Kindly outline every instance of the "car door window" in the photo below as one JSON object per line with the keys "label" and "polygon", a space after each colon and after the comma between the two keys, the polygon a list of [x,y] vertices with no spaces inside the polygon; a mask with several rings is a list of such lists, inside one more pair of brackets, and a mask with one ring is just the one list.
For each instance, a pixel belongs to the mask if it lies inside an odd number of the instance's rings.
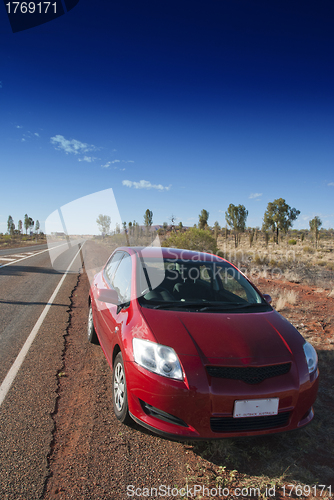
{"label": "car door window", "polygon": [[109,283],[112,284],[114,274],[120,261],[124,254],[124,252],[116,252],[114,256],[110,259],[105,268],[105,274]]}
{"label": "car door window", "polygon": [[132,266],[131,259],[130,255],[125,253],[123,258],[120,263],[116,271],[112,280],[112,285],[114,289],[118,292],[120,302],[123,304],[129,302],[131,297],[131,284]]}

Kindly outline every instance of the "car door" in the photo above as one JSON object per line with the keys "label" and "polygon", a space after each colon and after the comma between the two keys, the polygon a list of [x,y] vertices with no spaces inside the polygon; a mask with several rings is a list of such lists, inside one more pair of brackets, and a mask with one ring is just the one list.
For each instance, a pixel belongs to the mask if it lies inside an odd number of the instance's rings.
{"label": "car door", "polygon": [[[111,283],[116,270],[124,254],[124,251],[118,251],[113,254],[105,266],[104,270],[100,273],[95,276],[94,281],[94,289],[105,289],[112,288]],[[105,315],[104,312],[111,304],[96,300],[95,303],[94,317],[101,345],[105,350],[105,344],[108,344],[108,339],[110,335],[109,327],[104,318]]]}
{"label": "car door", "polygon": [[130,255],[125,251],[113,274],[109,283],[110,287],[116,290],[118,294],[120,306],[108,303],[106,303],[104,308],[101,311],[101,317],[105,334],[103,344],[105,354],[108,359],[110,364],[112,363],[112,354],[114,347],[117,338],[121,336],[122,330],[122,324],[125,312],[127,315],[127,310],[130,305],[131,289],[131,282],[132,264]]}

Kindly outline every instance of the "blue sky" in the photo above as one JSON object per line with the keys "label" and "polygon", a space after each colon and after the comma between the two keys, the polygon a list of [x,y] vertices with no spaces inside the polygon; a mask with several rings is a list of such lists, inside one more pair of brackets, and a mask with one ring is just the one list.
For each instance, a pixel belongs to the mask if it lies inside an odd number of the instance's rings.
{"label": "blue sky", "polygon": [[261,225],[268,202],[281,197],[302,212],[293,227],[307,228],[309,219],[319,214],[324,227],[334,227],[334,9],[333,1],[265,0],[162,0],[99,2],[80,0],[77,6],[61,17],[44,25],[12,34],[4,6],[0,12],[0,157],[1,173],[0,232],[6,232],[8,214],[13,216],[15,224],[27,214],[42,223],[55,209],[76,199],[112,187],[122,220],[142,223],[145,209],[153,210],[153,224],[168,222],[173,213],[184,225],[194,225],[203,207],[210,212],[209,224],[225,224],[225,211],[230,203],[245,205],[249,212],[247,224],[253,227]]}

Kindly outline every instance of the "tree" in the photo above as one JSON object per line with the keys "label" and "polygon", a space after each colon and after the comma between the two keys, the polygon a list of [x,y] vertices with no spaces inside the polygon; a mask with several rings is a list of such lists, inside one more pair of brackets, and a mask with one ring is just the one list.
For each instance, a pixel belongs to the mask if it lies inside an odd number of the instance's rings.
{"label": "tree", "polygon": [[13,219],[11,215],[9,215],[7,222],[7,230],[8,234],[12,235],[14,234],[15,226]]}
{"label": "tree", "polygon": [[315,246],[317,249],[317,244],[319,237],[319,230],[322,225],[322,223],[321,219],[317,216],[316,216],[311,220],[309,222],[310,229],[313,233],[314,231],[315,239]]}
{"label": "tree", "polygon": [[175,231],[175,225],[176,217],[173,213],[169,218],[169,219],[171,222],[171,230],[174,231]]}
{"label": "tree", "polygon": [[250,228],[249,231],[249,240],[250,246],[251,248],[254,239],[255,233],[256,232],[255,228]]}
{"label": "tree", "polygon": [[26,230],[26,235],[28,231],[28,230],[34,226],[34,222],[33,219],[26,214],[25,213],[24,222],[24,226]]}
{"label": "tree", "polygon": [[199,229],[204,229],[207,227],[208,223],[209,213],[207,210],[203,209],[202,210],[199,216],[199,223],[198,225]]}
{"label": "tree", "polygon": [[164,234],[166,234],[168,229],[168,224],[167,222],[163,222],[163,228]]}
{"label": "tree", "polygon": [[180,221],[178,225],[179,231],[183,232],[182,231],[183,229],[183,225],[181,221]]}
{"label": "tree", "polygon": [[38,220],[36,220],[35,226],[35,230],[38,235],[38,232],[40,228],[40,224]]}
{"label": "tree", "polygon": [[148,209],[147,209],[144,215],[144,223],[146,227],[148,232],[149,232],[150,227],[152,226],[153,220],[153,212]]}
{"label": "tree", "polygon": [[102,234],[102,236],[108,235],[110,231],[110,228],[111,220],[110,216],[106,215],[99,214],[98,218],[96,220],[99,230]]}
{"label": "tree", "polygon": [[230,227],[230,228],[234,230],[235,242],[235,247],[237,247],[239,242],[240,233],[245,231],[246,227],[246,220],[248,215],[248,211],[244,205],[240,205],[236,206],[234,204],[230,204],[225,214],[225,218],[227,223]]}
{"label": "tree", "polygon": [[217,242],[218,238],[219,232],[221,229],[220,225],[219,225],[218,221],[215,221],[214,226],[214,234],[216,242]]}
{"label": "tree", "polygon": [[24,225],[26,232],[27,235],[27,231],[30,225],[29,218],[27,214],[25,214],[24,219]]}
{"label": "tree", "polygon": [[19,220],[18,223],[18,230],[21,235],[23,225],[22,222],[22,220]]}
{"label": "tree", "polygon": [[263,230],[267,230],[271,228],[273,232],[276,232],[276,243],[279,244],[279,231],[287,232],[300,213],[300,211],[296,209],[289,206],[283,198],[280,198],[268,203],[266,213],[265,211],[264,217]]}

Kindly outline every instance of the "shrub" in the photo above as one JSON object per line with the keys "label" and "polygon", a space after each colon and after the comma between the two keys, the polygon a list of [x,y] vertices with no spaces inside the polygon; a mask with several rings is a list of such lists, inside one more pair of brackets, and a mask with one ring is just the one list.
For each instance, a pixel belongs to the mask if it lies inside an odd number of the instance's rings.
{"label": "shrub", "polygon": [[312,247],[308,246],[304,246],[303,248],[303,252],[311,254],[313,254],[315,251]]}
{"label": "shrub", "polygon": [[260,254],[256,254],[253,260],[252,259],[252,264],[261,265],[267,265],[269,261],[268,257],[265,255],[261,256]]}
{"label": "shrub", "polygon": [[288,244],[291,245],[296,245],[297,243],[298,242],[294,239],[290,239],[289,241],[288,239]]}
{"label": "shrub", "polygon": [[217,250],[216,241],[214,237],[209,230],[196,228],[193,227],[183,233],[175,233],[166,239],[162,244],[163,247],[180,248],[197,251],[202,251],[212,253],[216,253]]}

